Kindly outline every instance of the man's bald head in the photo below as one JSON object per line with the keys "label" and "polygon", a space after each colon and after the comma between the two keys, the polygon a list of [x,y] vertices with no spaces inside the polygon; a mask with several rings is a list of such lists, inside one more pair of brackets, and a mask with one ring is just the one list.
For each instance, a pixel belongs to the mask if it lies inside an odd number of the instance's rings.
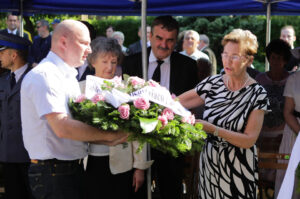
{"label": "man's bald head", "polygon": [[52,51],[62,58],[65,62],[71,66],[78,66],[82,65],[87,56],[91,52],[90,45],[90,40],[89,31],[87,27],[81,22],[73,20],[65,20],[58,24],[52,35],[51,50]]}

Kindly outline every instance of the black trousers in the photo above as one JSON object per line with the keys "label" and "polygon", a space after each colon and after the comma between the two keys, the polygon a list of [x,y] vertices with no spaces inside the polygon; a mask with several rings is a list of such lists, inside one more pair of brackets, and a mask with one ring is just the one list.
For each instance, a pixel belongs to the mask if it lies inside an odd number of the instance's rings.
{"label": "black trousers", "polygon": [[85,173],[85,182],[87,199],[132,199],[133,197],[134,187],[132,186],[133,170],[123,173],[113,175],[110,170],[109,165],[109,156],[93,156],[89,155],[87,165]]}
{"label": "black trousers", "polygon": [[36,163],[31,163],[28,174],[29,176],[30,187],[31,187],[33,194],[36,199],[83,199],[84,195],[83,174],[84,174],[83,165],[81,160],[68,161],[64,161],[53,159],[48,160],[40,161]]}
{"label": "black trousers", "polygon": [[175,158],[168,154],[165,154],[161,152],[154,149],[151,149],[151,159],[155,161],[154,162],[152,166],[152,179],[155,179],[159,190],[161,199],[181,199],[183,195],[183,188],[182,184],[183,176],[184,161],[184,157],[182,156]]}
{"label": "black trousers", "polygon": [[32,195],[29,184],[28,176],[28,172],[29,164],[31,163],[1,163],[3,166],[3,175],[4,181],[5,195],[5,199],[31,199],[35,198]]}

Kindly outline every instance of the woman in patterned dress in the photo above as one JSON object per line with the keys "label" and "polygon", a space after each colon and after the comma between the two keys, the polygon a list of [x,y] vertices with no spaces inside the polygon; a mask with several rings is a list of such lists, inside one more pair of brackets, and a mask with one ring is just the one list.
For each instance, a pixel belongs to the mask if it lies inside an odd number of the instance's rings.
{"label": "woman in patterned dress", "polygon": [[258,171],[257,162],[257,153],[255,143],[262,127],[264,115],[268,105],[267,94],[263,87],[248,75],[246,71],[247,66],[253,61],[258,46],[256,36],[247,30],[235,29],[223,38],[222,44],[224,48],[222,58],[225,74],[210,76],[197,85],[196,89],[188,91],[180,96],[179,99],[183,106],[190,109],[205,103],[204,120],[199,120],[203,125],[204,130],[209,134],[200,156],[199,187],[199,198],[206,199],[212,198],[217,199],[235,198],[248,199],[256,198],[257,192]]}

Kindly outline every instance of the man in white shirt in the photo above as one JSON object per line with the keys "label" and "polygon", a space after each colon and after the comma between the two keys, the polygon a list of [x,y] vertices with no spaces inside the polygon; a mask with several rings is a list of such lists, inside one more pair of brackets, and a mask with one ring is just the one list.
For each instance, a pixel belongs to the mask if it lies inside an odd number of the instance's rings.
{"label": "man in white shirt", "polygon": [[93,142],[110,145],[115,145],[124,142],[127,138],[127,134],[120,132],[105,132],[85,124],[79,121],[72,119],[68,107],[68,101],[70,97],[77,97],[80,93],[80,89],[76,78],[77,72],[74,67],[82,65],[86,59],[87,55],[91,52],[89,32],[86,26],[82,22],[71,20],[65,20],[57,26],[52,36],[51,50],[45,59],[26,75],[22,84],[21,91],[21,113],[23,132],[23,138],[25,146],[29,154],[31,161],[29,172],[30,183],[33,193],[36,198],[42,198],[46,196],[49,198],[79,199],[83,198],[83,169],[82,160],[87,154],[87,146],[86,142]]}
{"label": "man in white shirt", "polygon": [[[294,49],[294,42],[296,41],[296,37],[294,27],[290,25],[289,25],[282,27],[280,34],[280,39],[281,39],[287,42],[291,47],[291,49]],[[289,61],[285,66],[285,68],[289,71],[296,71],[298,69],[299,65],[299,60],[298,60],[293,56],[292,56]]]}
{"label": "man in white shirt", "polygon": [[199,35],[196,31],[192,30],[187,30],[184,35],[183,46],[183,51],[180,53],[182,54],[190,57],[194,59],[195,60],[197,60],[201,58],[205,58],[205,59],[209,60],[209,57],[204,53],[198,50],[199,40]]}

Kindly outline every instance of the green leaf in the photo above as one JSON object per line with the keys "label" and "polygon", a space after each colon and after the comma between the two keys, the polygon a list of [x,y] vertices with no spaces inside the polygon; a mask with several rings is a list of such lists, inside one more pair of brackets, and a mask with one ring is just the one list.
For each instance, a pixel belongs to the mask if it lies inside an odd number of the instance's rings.
{"label": "green leaf", "polygon": [[140,117],[139,116],[140,126],[143,130],[143,133],[148,133],[153,131],[157,125],[158,121],[159,120],[155,118],[151,119]]}

